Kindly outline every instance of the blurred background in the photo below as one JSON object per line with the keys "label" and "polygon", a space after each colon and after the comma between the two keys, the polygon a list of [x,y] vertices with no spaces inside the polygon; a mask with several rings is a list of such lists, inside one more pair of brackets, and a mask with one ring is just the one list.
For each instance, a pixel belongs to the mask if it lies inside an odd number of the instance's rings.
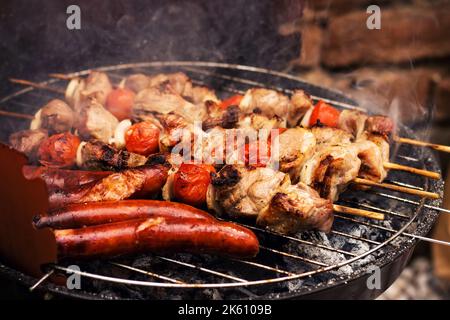
{"label": "blurred background", "polygon": [[[60,0],[0,0],[0,97],[18,88],[9,83],[8,78],[13,77],[38,81],[46,79],[49,72],[69,72],[98,66],[139,61],[166,60],[198,60],[227,62],[259,66],[292,73],[312,83],[342,91],[358,100],[362,106],[389,114],[413,128],[422,139],[450,146],[450,0],[256,0],[251,1],[237,0],[144,1]],[[441,246],[433,247],[421,241],[409,266],[398,280],[380,299],[448,299],[450,278],[450,248]],[[77,4],[81,10],[81,30],[68,30],[66,26],[67,6]],[[366,24],[369,14],[365,11],[369,5],[378,5],[381,10],[381,30],[369,30]],[[450,241],[450,216],[443,214],[431,237]],[[449,157],[442,153],[439,157],[445,177],[449,172]],[[450,209],[450,190],[446,191],[445,205]]]}

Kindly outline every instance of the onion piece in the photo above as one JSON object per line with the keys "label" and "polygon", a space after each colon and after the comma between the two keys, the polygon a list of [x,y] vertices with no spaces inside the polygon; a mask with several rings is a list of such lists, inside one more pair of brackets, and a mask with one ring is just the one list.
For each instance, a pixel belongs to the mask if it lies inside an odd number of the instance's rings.
{"label": "onion piece", "polygon": [[310,119],[313,111],[314,107],[310,107],[306,113],[305,114],[300,124],[301,126],[305,128],[309,128]]}

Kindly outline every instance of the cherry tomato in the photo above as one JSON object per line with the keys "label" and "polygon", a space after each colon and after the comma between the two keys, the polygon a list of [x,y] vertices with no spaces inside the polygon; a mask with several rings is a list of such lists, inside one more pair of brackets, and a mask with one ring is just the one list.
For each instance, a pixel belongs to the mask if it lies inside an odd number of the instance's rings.
{"label": "cherry tomato", "polygon": [[159,137],[160,131],[157,126],[150,122],[140,122],[129,127],[125,134],[125,145],[127,150],[131,152],[146,156],[159,152]]}
{"label": "cherry tomato", "polygon": [[319,101],[313,110],[310,119],[310,126],[314,126],[319,122],[324,125],[330,127],[337,127],[339,119],[340,111],[322,101]]}
{"label": "cherry tomato", "polygon": [[53,135],[48,138],[42,142],[39,148],[38,153],[38,158],[40,163],[45,166],[58,168],[69,167],[73,166],[75,164],[77,151],[80,141],[79,137],[70,133],[71,132],[62,133]]}
{"label": "cherry tomato", "polygon": [[130,118],[131,112],[133,106],[135,94],[134,92],[128,89],[124,88],[118,88],[111,91],[106,100],[106,107],[117,119],[122,120]]}
{"label": "cherry tomato", "polygon": [[204,205],[206,202],[206,195],[208,187],[211,181],[210,173],[215,172],[214,166],[203,164],[193,164],[183,163],[175,174],[173,182],[173,192],[175,199],[183,203],[198,207]]}
{"label": "cherry tomato", "polygon": [[240,103],[243,98],[243,96],[241,95],[235,95],[223,101],[219,104],[220,109],[226,109],[230,106],[234,105],[239,106]]}

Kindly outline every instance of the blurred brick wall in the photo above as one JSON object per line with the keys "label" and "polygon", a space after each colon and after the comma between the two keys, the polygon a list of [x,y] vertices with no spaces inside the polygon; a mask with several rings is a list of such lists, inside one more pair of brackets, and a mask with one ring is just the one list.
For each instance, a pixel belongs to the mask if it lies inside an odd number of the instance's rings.
{"label": "blurred brick wall", "polygon": [[[431,140],[439,143],[450,144],[450,87],[450,0],[404,0],[400,1],[340,0],[305,0],[303,14],[301,18],[282,25],[279,30],[281,34],[301,33],[302,41],[302,51],[300,56],[289,65],[290,71],[311,82],[344,91],[370,107],[375,107],[382,112],[389,112],[395,97],[400,107],[400,120],[410,125],[426,120],[427,111],[426,106],[433,100],[436,106]],[[366,8],[372,4],[378,4],[381,9],[381,30],[369,30],[366,26],[367,17]]]}

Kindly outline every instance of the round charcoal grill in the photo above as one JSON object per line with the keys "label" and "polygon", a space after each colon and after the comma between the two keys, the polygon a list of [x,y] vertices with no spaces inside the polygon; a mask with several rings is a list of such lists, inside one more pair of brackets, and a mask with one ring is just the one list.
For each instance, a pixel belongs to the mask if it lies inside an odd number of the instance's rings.
{"label": "round charcoal grill", "polygon": [[[404,267],[419,239],[440,242],[426,237],[440,212],[449,212],[440,208],[441,200],[428,200],[392,191],[373,188],[369,190],[349,190],[342,194],[338,204],[384,213],[385,221],[379,221],[336,213],[332,231],[328,235],[318,232],[305,232],[292,236],[279,235],[251,225],[244,225],[256,233],[261,243],[259,256],[251,260],[236,260],[204,255],[179,254],[163,256],[149,254],[106,261],[74,262],[48,266],[49,273],[70,271],[82,275],[81,290],[70,290],[41,279],[36,287],[35,292],[80,298],[125,299],[159,299],[163,298],[232,299],[332,298],[351,299],[376,297],[391,285]],[[116,84],[125,76],[135,73],[185,72],[197,84],[214,88],[221,98],[236,93],[242,94],[250,87],[265,87],[289,94],[298,88],[310,93],[315,101],[321,99],[338,107],[358,109],[355,102],[338,92],[309,84],[294,76],[266,69],[221,63],[180,61],[176,62],[152,62],[103,67],[96,70],[105,71]],[[1,110],[34,114],[38,108],[52,98],[61,98],[67,84],[66,80],[53,79],[40,83],[43,88],[29,87],[0,100]],[[391,162],[439,172],[435,157],[428,149],[406,145],[396,145],[391,148]],[[387,182],[442,194],[443,182],[398,171],[390,171]],[[6,141],[10,133],[28,127],[29,120],[4,116],[0,118],[2,140]],[[29,287],[39,281],[1,264],[0,271]],[[380,287],[367,287],[367,280],[377,267],[381,270]],[[414,134],[407,128],[399,124],[400,136],[414,138]],[[90,69],[66,75],[70,77],[88,75]],[[67,269],[70,264],[78,264],[80,271]]]}

